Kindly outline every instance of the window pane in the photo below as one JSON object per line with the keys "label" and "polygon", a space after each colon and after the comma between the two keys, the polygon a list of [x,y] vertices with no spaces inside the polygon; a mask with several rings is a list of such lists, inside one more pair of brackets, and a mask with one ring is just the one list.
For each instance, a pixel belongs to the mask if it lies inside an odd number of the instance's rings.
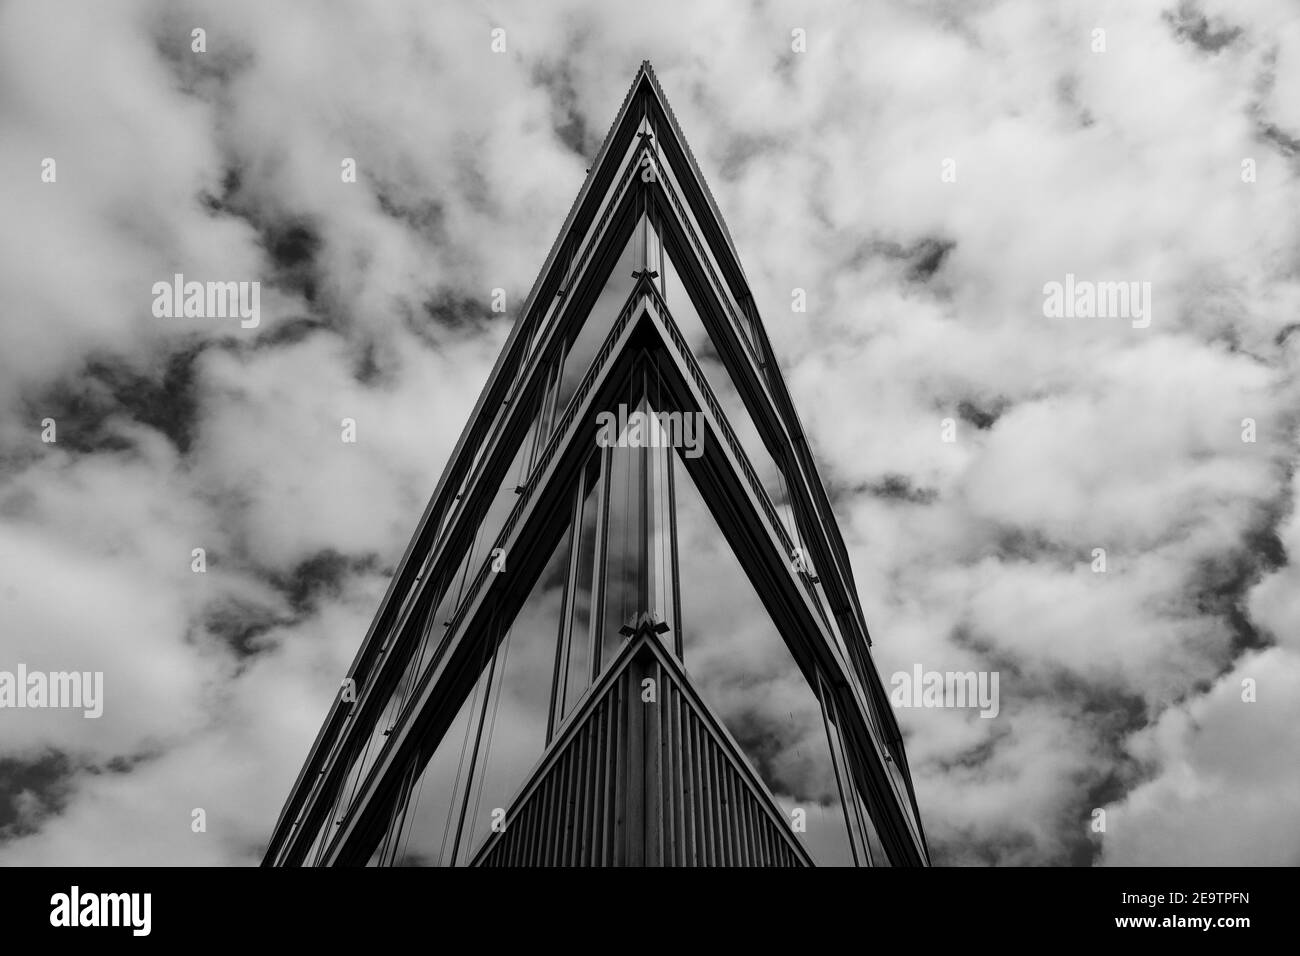
{"label": "window pane", "polygon": [[796,807],[806,812],[806,832],[797,835],[820,865],[852,865],[853,860],[821,706],[683,465],[677,460],[676,480],[684,665],[699,692],[725,726],[780,805],[787,821]]}
{"label": "window pane", "polygon": [[448,866],[467,863],[490,830],[493,808],[506,809],[544,749],[556,662],[555,658],[569,558],[568,524],[510,626],[492,652],[492,667],[483,666],[474,687],[412,787],[406,811],[398,814],[401,829],[393,853],[397,865]]}
{"label": "window pane", "polygon": [[491,831],[494,810],[508,810],[513,799],[544,751],[557,645],[569,559],[568,527],[496,650],[492,695],[489,699],[466,823],[468,839],[462,860],[467,863]]}
{"label": "window pane", "polygon": [[663,410],[671,405],[658,366],[661,356],[657,353],[647,359],[645,379],[647,398],[645,405],[651,426],[650,440],[646,449],[646,510],[648,542],[647,558],[649,610],[669,627],[663,638],[669,649],[676,653],[677,610],[675,606],[674,579],[674,546],[672,520],[672,460],[675,447],[687,448],[690,455],[700,455],[703,445],[703,430],[693,413]]}
{"label": "window pane", "polygon": [[659,445],[645,449],[648,500],[647,515],[650,611],[669,626],[669,638],[677,627],[676,614],[673,605],[673,581],[669,471],[672,466],[673,451],[668,442],[672,436],[659,429]]}
{"label": "window pane", "polygon": [[760,433],[711,338],[697,308],[682,282],[671,255],[665,246],[663,257],[665,274],[666,299],[672,319],[682,333],[745,455],[757,474],[761,487],[766,491],[789,535],[794,538],[796,530],[787,495],[787,487],[782,470],[763,441]]}
{"label": "window pane", "polygon": [[[627,637],[619,631],[632,617],[643,610],[641,579],[646,566],[645,519],[645,448],[625,446],[610,448],[608,452],[610,471],[606,528],[606,556],[604,567],[603,617],[600,630],[601,669],[607,667]],[[627,431],[618,438],[621,444],[627,442]]]}
{"label": "window pane", "polygon": [[[516,451],[513,460],[504,473],[499,484],[475,533],[472,551],[470,575],[475,575],[486,561],[496,542],[497,537],[518,500],[517,488],[525,482],[528,476],[527,465],[531,450],[530,442],[526,440]],[[531,427],[526,439],[531,437]]]}
{"label": "window pane", "polygon": [[[730,319],[726,320],[738,331],[750,354],[754,354],[755,342],[753,330],[733,296],[732,291],[722,278],[722,273],[710,243],[702,238],[705,234],[699,227],[693,212],[685,199],[670,163],[664,161],[660,165],[667,175],[663,183],[665,193],[672,192],[680,202],[680,211],[685,212],[685,222],[681,224],[684,229],[692,231],[699,240],[699,248],[703,251],[705,258],[711,269],[705,269],[706,273],[711,272],[719,294],[725,298],[730,312],[735,318],[734,322]],[[679,209],[678,205],[669,201],[670,206],[675,210]]]}
{"label": "window pane", "polygon": [[662,293],[677,326],[698,360],[713,352],[711,340],[691,297],[687,292],[666,244],[663,250],[663,276]]}
{"label": "window pane", "polygon": [[594,577],[598,536],[598,522],[600,502],[600,454],[594,455],[586,470],[585,489],[579,527],[572,616],[564,687],[562,693],[561,717],[567,716],[590,683],[591,659],[590,651],[594,593]]}
{"label": "window pane", "polygon": [[[641,140],[633,134],[624,150],[623,157],[611,182],[610,187],[601,198],[598,210],[585,232],[581,243],[574,247],[575,253],[571,269],[583,264],[587,246],[593,242],[598,228],[608,229],[608,223],[604,219],[613,204],[617,202],[623,191],[619,188],[628,172],[628,164],[639,161]],[[565,281],[572,281],[572,276]],[[646,128],[643,120],[642,128]],[[635,173],[632,182],[635,183]]]}
{"label": "window pane", "polygon": [[635,267],[634,251],[635,233],[627,241],[606,282],[568,349],[560,384],[557,414],[562,414],[607,336],[619,311],[625,303],[635,283],[631,273]]}
{"label": "window pane", "polygon": [[840,721],[832,703],[827,709],[830,726],[830,737],[840,774],[840,789],[845,795],[849,808],[848,819],[858,850],[859,865],[881,867],[890,865],[880,840],[874,823],[854,779],[847,755],[848,751],[840,725]]}
{"label": "window pane", "polygon": [[394,853],[397,866],[452,866],[453,848],[465,793],[470,762],[481,711],[486,675],[485,669],[412,787]]}

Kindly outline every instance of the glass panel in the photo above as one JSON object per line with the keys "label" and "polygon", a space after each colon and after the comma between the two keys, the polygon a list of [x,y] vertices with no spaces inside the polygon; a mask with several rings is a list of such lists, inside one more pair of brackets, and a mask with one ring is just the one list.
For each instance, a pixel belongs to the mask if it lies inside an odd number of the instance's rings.
{"label": "glass panel", "polygon": [[634,235],[629,237],[606,282],[572,341],[566,355],[560,383],[557,415],[563,412],[604,341],[635,283],[631,273],[635,267],[634,248]]}
{"label": "glass panel", "polygon": [[573,590],[573,602],[564,685],[559,695],[561,699],[560,716],[567,716],[589,685],[591,674],[591,629],[594,599],[594,576],[596,561],[600,499],[600,454],[595,454],[587,467],[584,483],[585,492],[579,521],[578,542]]}
{"label": "glass panel", "polygon": [[334,818],[341,823],[359,796],[366,776],[380,755],[387,738],[386,732],[391,723],[391,717],[395,717],[394,711],[399,688],[390,695],[376,721],[372,724],[369,736],[360,750],[360,758],[352,762],[342,796]]}
{"label": "glass panel", "polygon": [[530,469],[536,466],[549,441],[555,417],[554,401],[561,361],[552,357],[545,369],[540,370],[539,377],[543,384],[538,399],[539,405],[533,454],[530,463]]}
{"label": "glass panel", "polygon": [[517,488],[521,487],[528,477],[527,467],[531,451],[529,439],[532,431],[530,425],[529,434],[517,449],[510,464],[504,473],[495,495],[491,500],[475,533],[471,561],[471,578],[486,561],[496,542],[497,537],[518,500]]}
{"label": "glass panel", "polygon": [[[468,584],[488,558],[497,536],[519,498],[515,489],[527,479],[526,469],[533,458],[537,418],[535,415],[499,488],[476,532],[471,552],[464,555],[455,571],[447,578],[436,604],[411,623],[420,636],[403,668],[402,673],[374,720],[361,732],[365,734],[363,742],[345,756],[349,763],[332,820],[342,821],[359,795],[366,776],[378,760],[389,736],[424,672],[447,633],[447,625],[466,596]],[[357,689],[364,694],[366,688],[362,686]]]}
{"label": "glass panel", "polygon": [[[644,610],[642,576],[646,569],[645,504],[646,460],[645,448],[628,442],[643,442],[646,438],[639,423],[630,420],[627,428],[620,432],[618,446],[608,449],[609,473],[604,567],[603,612],[599,635],[601,669],[607,666],[627,637],[619,631],[634,616]],[[644,411],[646,407],[643,402],[636,410]]]}
{"label": "glass panel", "polygon": [[[634,134],[629,140],[624,150],[622,158],[608,188],[602,196],[597,212],[593,217],[580,243],[574,247],[577,252],[573,266],[582,265],[586,247],[593,239],[598,228],[607,228],[608,224],[602,220],[618,201],[621,195],[620,187],[627,175],[628,165],[639,161],[641,140]],[[643,119],[642,128],[646,125]]]}
{"label": "glass panel", "polygon": [[491,832],[494,811],[506,811],[545,748],[556,652],[569,560],[569,532],[568,527],[496,651],[492,696],[489,700],[466,820],[467,842],[462,860],[467,862]]}
{"label": "glass panel", "polygon": [[832,718],[833,700],[829,699],[826,686],[823,682],[821,689],[826,706],[824,712],[824,720],[831,751],[841,808],[848,808],[844,814],[852,842],[853,865],[870,866],[870,859],[864,827],[868,824],[859,816],[860,802],[854,799],[857,795],[852,768],[848,761],[843,741],[837,725]]}
{"label": "glass panel", "polygon": [[363,756],[363,744],[353,744],[343,754],[349,768],[341,784],[329,796],[329,811],[325,816],[320,828],[315,837],[310,851],[305,859],[308,865],[319,865],[323,859],[329,844],[339,829],[338,825],[345,815],[350,797],[350,792],[355,786],[357,770]]}
{"label": "glass panel", "polygon": [[702,451],[704,438],[702,425],[691,412],[665,411],[672,403],[663,386],[658,367],[660,354],[656,353],[647,360],[646,375],[647,408],[651,417],[653,436],[646,453],[647,481],[648,586],[649,609],[670,628],[663,638],[670,649],[677,653],[676,635],[678,615],[674,585],[675,540],[672,519],[672,460],[674,447],[689,448],[689,454],[698,456]]}
{"label": "glass panel", "polygon": [[870,816],[860,794],[855,789],[853,796],[858,808],[858,814],[863,823],[864,832],[867,838],[870,856],[870,865],[874,867],[891,867],[892,865],[880,839],[874,822]]}
{"label": "glass panel", "polygon": [[396,865],[448,866],[467,863],[489,833],[494,808],[506,809],[544,750],[556,667],[556,653],[569,566],[570,527],[565,521],[564,530],[511,624],[492,651],[492,666],[483,665],[473,689],[412,787],[392,850]]}
{"label": "glass panel", "polygon": [[305,865],[310,866],[317,865],[324,848],[325,837],[337,828],[333,825],[334,817],[332,813],[325,817],[314,836],[311,845],[303,859]]}
{"label": "glass panel", "polygon": [[918,841],[920,837],[912,809],[906,780],[897,762],[898,758],[893,752],[893,747],[886,746],[886,750],[891,756],[891,760],[887,764],[898,798],[899,804],[902,808],[912,830]]}
{"label": "glass panel", "polygon": [[[794,519],[794,513],[787,499],[781,515],[789,517],[790,525],[796,532],[795,542],[796,550],[792,565],[800,574],[800,579],[806,593],[811,597],[814,609],[828,632],[837,645],[846,663],[848,679],[866,696],[866,690],[862,686],[859,674],[840,627],[840,623],[832,608],[822,580],[817,570],[811,549],[804,543],[806,539],[799,524]],[[873,716],[869,714],[868,721]]]}
{"label": "glass panel", "polygon": [[557,311],[563,303],[563,298],[559,290],[553,293],[545,304],[545,313],[538,323],[537,328],[530,343],[530,351],[538,349],[546,342],[549,336],[549,331]]}
{"label": "glass panel", "polygon": [[[387,867],[393,865],[393,857],[397,839],[394,829],[397,824],[395,813],[400,813],[405,794],[399,793],[390,799],[386,812],[387,820],[384,831],[380,835],[365,865],[367,867]],[[401,775],[404,786],[409,775],[409,762]]]}
{"label": "glass panel", "polygon": [[[663,185],[666,196],[670,190],[679,202],[675,204],[670,196],[667,201],[675,212],[685,212],[685,222],[681,224],[682,228],[691,231],[698,241],[698,248],[702,250],[711,269],[705,269],[706,273],[711,272],[716,284],[710,283],[716,294],[725,298],[728,308],[724,306],[724,314],[728,312],[736,318],[732,325],[737,330],[743,343],[751,349],[755,346],[752,331],[730,288],[726,284],[710,243],[703,239],[704,233],[700,228],[693,211],[687,202],[671,164],[665,158],[660,150],[660,168],[667,172]],[[692,243],[692,255],[698,255]],[[748,352],[752,359],[754,352]]]}
{"label": "glass panel", "polygon": [[646,242],[645,267],[662,278],[663,272],[662,249],[662,242],[657,225],[653,223],[643,214],[642,219],[644,223]]}
{"label": "glass panel", "polygon": [[485,669],[464,702],[411,789],[407,806],[401,820],[393,855],[397,866],[452,866],[453,848],[465,793],[471,757],[480,716],[486,673]]}
{"label": "glass panel", "polygon": [[[370,727],[370,735],[361,753],[361,759],[354,763],[349,775],[344,801],[339,812],[339,819],[356,802],[366,775],[377,761],[403,710],[417,686],[420,677],[436,649],[437,644],[445,630],[431,626],[433,617],[429,609],[437,610],[426,599],[423,614],[416,610],[413,625],[420,636],[396,684],[391,690],[383,707]],[[454,582],[449,589],[453,594],[459,590]]]}
{"label": "glass panel", "polygon": [[698,361],[706,354],[714,354],[712,342],[692,298],[687,292],[682,279],[676,268],[673,257],[665,246],[663,252],[663,273],[661,290],[675,322]]}
{"label": "glass panel", "polygon": [[679,551],[684,665],[701,695],[717,715],[778,801],[788,821],[796,807],[806,812],[806,832],[797,834],[819,865],[852,865],[852,854],[820,702],[795,661],[685,468],[678,461],[675,481]]}
{"label": "glass panel", "polygon": [[414,655],[404,678],[403,693],[397,710],[391,717],[395,721],[410,694],[418,684],[418,680],[428,666],[447,633],[447,627],[465,594],[470,580],[470,556],[467,552],[462,557],[460,563],[447,577],[441,594],[431,614],[427,615],[423,623],[424,632],[418,647],[418,654]]}
{"label": "glass panel", "polygon": [[795,523],[788,499],[787,487],[782,470],[767,448],[755,423],[701,318],[699,311],[685,287],[671,255],[666,246],[663,253],[666,297],[672,319],[679,328],[749,462],[754,469],[760,484],[775,507],[789,536],[795,537]]}
{"label": "glass panel", "polygon": [[839,774],[841,792],[846,795],[846,801],[849,807],[848,818],[858,852],[858,865],[879,867],[890,865],[874,823],[859,790],[847,755],[848,749],[833,702],[828,702],[827,711],[830,735]]}
{"label": "glass panel", "polygon": [[645,450],[648,501],[647,516],[648,548],[649,610],[669,626],[669,636],[677,627],[673,588],[673,559],[671,535],[671,492],[669,476],[673,451],[669,444],[670,437],[659,428],[655,417],[656,429],[659,434],[657,444]]}

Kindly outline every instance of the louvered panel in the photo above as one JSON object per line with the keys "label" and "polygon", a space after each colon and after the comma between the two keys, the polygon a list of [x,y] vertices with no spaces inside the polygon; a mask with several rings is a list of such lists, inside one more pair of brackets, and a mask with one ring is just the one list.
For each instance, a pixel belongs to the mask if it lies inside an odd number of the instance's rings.
{"label": "louvered panel", "polygon": [[[666,653],[656,639],[638,639],[639,652],[624,648],[626,658],[581,707],[507,813],[505,832],[493,835],[474,860],[480,866],[522,866],[616,865],[805,866],[812,862],[790,832],[785,819],[753,771],[697,697],[685,686],[685,674],[661,657]],[[648,677],[656,681],[656,701],[641,701],[641,681]]]}

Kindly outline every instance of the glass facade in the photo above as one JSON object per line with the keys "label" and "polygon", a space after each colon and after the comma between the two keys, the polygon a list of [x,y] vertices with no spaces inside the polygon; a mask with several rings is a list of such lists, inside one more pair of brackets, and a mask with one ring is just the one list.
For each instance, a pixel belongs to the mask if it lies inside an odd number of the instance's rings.
{"label": "glass facade", "polygon": [[593,454],[584,473],[576,531],[575,563],[572,572],[571,603],[569,620],[565,629],[566,639],[557,671],[559,675],[557,697],[560,719],[568,715],[589,686],[592,678],[592,645],[596,631],[593,626],[596,616],[596,578],[599,538],[601,502],[601,456]]}
{"label": "glass facade", "polygon": [[[771,407],[765,389],[777,371],[761,359],[765,345],[748,294],[723,280],[731,249],[712,248],[700,226],[712,213],[685,200],[683,170],[673,170],[661,145],[651,147],[663,179],[637,175],[643,149],[670,132],[648,107],[637,119],[640,134],[613,145],[605,162],[617,164],[581,231],[562,238],[548,286],[559,293],[537,306],[503,373],[518,375],[459,458],[456,493],[436,520],[435,543],[369,668],[374,688],[364,686],[309,785],[317,833],[297,835],[309,864],[331,858],[330,843],[362,809],[386,820],[377,846],[362,846],[373,826],[340,856],[371,865],[449,866],[481,861],[525,791],[540,786],[565,745],[605,706],[599,694],[628,676],[606,674],[647,613],[660,641],[652,653],[673,655],[672,678],[689,684],[720,727],[734,772],[754,771],[745,784],[782,822],[780,839],[819,865],[889,865],[885,845],[897,846],[899,827],[911,827],[923,848],[899,756],[866,777],[875,749],[860,734],[887,739],[859,674],[812,644],[832,640],[843,660],[861,663],[844,644],[852,610],[834,611],[823,572],[839,590],[838,568],[818,569],[805,542],[821,540],[798,459],[775,438],[798,430]],[[632,370],[616,387],[605,386],[599,404],[619,422],[613,433],[600,429],[595,414],[564,432],[577,437],[561,446],[558,429],[642,273],[649,274],[681,340],[662,342],[635,328],[635,355],[604,357]],[[713,425],[689,435],[682,407],[693,386],[704,398]],[[411,707],[421,693],[444,729],[417,740]],[[489,577],[493,551],[511,517],[519,555],[504,556],[501,579]],[[901,808],[869,806],[860,783],[890,780]],[[382,759],[401,777],[364,806],[368,779]],[[715,499],[735,479],[750,486],[760,507]],[[566,487],[538,492],[535,480],[544,459]],[[691,439],[724,442],[703,461],[682,446]],[[589,762],[599,740],[625,740],[612,732],[583,738]],[[491,597],[456,623],[477,588]],[[756,588],[781,573],[796,575],[770,592]],[[701,779],[729,787],[715,766],[703,768]],[[887,810],[895,822],[888,841],[877,822]],[[559,503],[542,515],[534,494]],[[439,685],[420,690],[436,663]],[[727,539],[759,544],[736,552]],[[719,474],[735,459],[740,475]],[[768,548],[769,535],[791,553]]]}
{"label": "glass facade", "polygon": [[787,485],[783,471],[764,441],[758,428],[722,359],[700,314],[700,307],[695,302],[675,264],[673,251],[665,245],[663,253],[663,294],[673,320],[683,335],[740,445],[755,471],[762,487],[775,507],[788,535],[795,538],[797,531],[789,502]]}
{"label": "glass facade", "polygon": [[530,770],[541,757],[546,744],[557,645],[569,560],[569,533],[567,529],[497,648],[490,692],[484,712],[481,741],[466,813],[467,852],[471,857],[489,834],[494,817],[499,821]]}
{"label": "glass facade", "polygon": [[[664,624],[664,645],[679,656],[693,684],[734,740],[812,858],[822,865],[879,865],[885,854],[856,786],[833,706],[804,671],[775,625],[691,476],[680,448],[672,449],[672,429],[661,428],[668,399],[657,360],[645,354],[612,413],[643,416],[636,441],[629,423],[616,432],[616,442],[593,447],[567,498],[569,518],[516,616],[492,631],[499,636],[452,724],[420,768],[408,767],[411,781],[405,804],[395,809],[380,865],[464,865],[491,835],[552,740],[630,635],[626,625],[647,610]],[[332,819],[341,821],[411,692],[414,681],[462,596],[464,578],[474,565],[468,553],[447,580],[436,607],[423,615],[421,648],[356,758]]]}
{"label": "glass facade", "polygon": [[684,466],[678,461],[677,497],[680,540],[682,625],[685,668],[699,692],[721,720],[783,810],[807,850],[821,865],[854,865],[853,853],[820,700],[770,617]]}

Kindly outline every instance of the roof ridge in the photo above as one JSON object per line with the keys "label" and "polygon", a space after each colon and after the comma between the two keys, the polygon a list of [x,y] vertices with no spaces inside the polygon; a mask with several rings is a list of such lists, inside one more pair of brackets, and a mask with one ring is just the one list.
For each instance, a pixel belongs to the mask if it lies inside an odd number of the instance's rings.
{"label": "roof ridge", "polygon": [[715,217],[732,250],[733,256],[743,275],[743,267],[728,226],[718,204],[694,154],[687,137],[649,60],[643,60],[642,67],[650,79],[691,166],[697,181],[700,185],[711,207]]}

